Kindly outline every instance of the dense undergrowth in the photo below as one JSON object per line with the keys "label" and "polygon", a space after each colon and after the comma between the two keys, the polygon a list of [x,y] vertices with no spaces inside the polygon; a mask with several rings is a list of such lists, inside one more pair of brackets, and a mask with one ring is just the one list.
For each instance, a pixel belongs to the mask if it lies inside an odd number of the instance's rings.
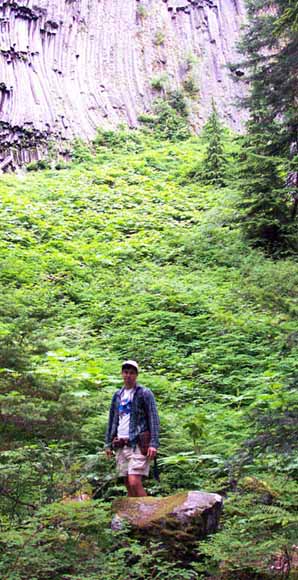
{"label": "dense undergrowth", "polygon": [[[192,178],[203,155],[204,145],[195,137],[178,143],[154,141],[153,137],[136,132],[130,135],[100,133],[91,150],[77,141],[73,162],[65,169],[52,169],[1,178],[1,332],[1,447],[0,470],[1,497],[0,574],[3,580],[104,580],[199,578],[207,574],[225,578],[260,578],[289,572],[297,531],[297,471],[296,445],[298,352],[297,309],[298,264],[294,259],[274,261],[247,246],[239,229],[237,165],[238,139],[226,136],[227,169],[224,187],[207,186]],[[149,480],[146,487],[151,494],[166,494],[192,488],[221,492],[226,498],[221,530],[198,548],[201,555],[187,566],[168,564],[160,545],[143,546],[124,532],[117,535],[110,532],[110,500],[125,492],[104,458],[103,440],[111,394],[120,383],[119,368],[124,358],[136,358],[142,369],[139,382],[154,389],[161,416],[160,484]],[[77,505],[60,501],[81,490],[96,498]],[[284,563],[278,572],[273,562],[279,557]]]}

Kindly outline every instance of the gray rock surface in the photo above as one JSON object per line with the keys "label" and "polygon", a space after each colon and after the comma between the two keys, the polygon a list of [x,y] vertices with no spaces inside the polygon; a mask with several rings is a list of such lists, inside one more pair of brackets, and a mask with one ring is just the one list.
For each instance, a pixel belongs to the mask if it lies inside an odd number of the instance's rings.
{"label": "gray rock surface", "polygon": [[114,509],[115,515],[112,522],[112,529],[121,529],[123,522],[128,522],[136,534],[148,540],[154,538],[162,541],[174,556],[178,549],[180,557],[184,557],[192,551],[197,544],[198,540],[205,538],[208,534],[215,532],[218,526],[222,505],[222,497],[217,494],[198,491],[191,491],[164,497],[124,498],[114,502]]}
{"label": "gray rock surface", "polygon": [[243,89],[233,81],[225,65],[236,58],[235,46],[244,17],[244,0],[54,0],[0,0],[0,113],[1,158],[10,153],[10,147],[20,143],[23,151],[43,147],[51,134],[58,141],[79,136],[84,139],[93,137],[97,127],[117,127],[122,121],[132,127],[138,126],[138,114],[151,109],[152,101],[159,93],[151,87],[151,80],[163,76],[168,89],[182,89],[185,82],[191,78],[198,88],[197,94],[189,98],[192,126],[196,131],[208,116],[213,97],[224,121],[233,129],[240,130],[242,121],[241,116],[234,106],[235,98]]}

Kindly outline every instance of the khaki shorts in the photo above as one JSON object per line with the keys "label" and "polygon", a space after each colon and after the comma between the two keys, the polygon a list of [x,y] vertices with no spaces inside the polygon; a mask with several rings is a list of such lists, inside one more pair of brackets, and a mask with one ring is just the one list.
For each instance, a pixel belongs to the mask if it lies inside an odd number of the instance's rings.
{"label": "khaki shorts", "polygon": [[128,475],[137,475],[148,476],[150,468],[150,459],[143,455],[140,450],[139,446],[136,447],[135,452],[132,447],[126,446],[116,452],[116,463],[117,469],[119,476],[124,477]]}

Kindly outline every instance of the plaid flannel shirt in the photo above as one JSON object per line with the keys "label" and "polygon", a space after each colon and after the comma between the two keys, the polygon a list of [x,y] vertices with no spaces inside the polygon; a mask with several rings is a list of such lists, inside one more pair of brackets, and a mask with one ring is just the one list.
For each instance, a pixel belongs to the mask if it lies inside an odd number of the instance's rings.
{"label": "plaid flannel shirt", "polygon": [[[129,441],[134,449],[136,448],[138,435],[142,432],[146,431],[150,431],[150,446],[157,448],[159,447],[159,429],[160,425],[154,396],[151,390],[143,387],[137,383],[135,393],[133,397],[129,425]],[[111,448],[112,440],[117,436],[117,432],[119,421],[119,407],[121,395],[124,387],[114,393],[111,403],[109,416],[108,427],[106,433],[105,444],[106,448]]]}

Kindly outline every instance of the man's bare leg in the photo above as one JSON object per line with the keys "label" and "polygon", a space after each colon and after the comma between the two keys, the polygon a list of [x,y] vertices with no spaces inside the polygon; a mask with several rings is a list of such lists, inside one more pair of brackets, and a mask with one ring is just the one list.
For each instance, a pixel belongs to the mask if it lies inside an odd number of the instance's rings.
{"label": "man's bare leg", "polygon": [[128,475],[128,477],[124,479],[126,480],[127,478],[127,482],[125,481],[126,486],[128,491],[128,496],[131,497],[142,497],[147,496],[147,494],[143,486],[142,481],[142,476],[140,475]]}
{"label": "man's bare leg", "polygon": [[128,495],[128,497],[134,497],[134,495],[131,490],[130,487],[128,477],[127,475],[124,479],[124,482],[127,489]]}

